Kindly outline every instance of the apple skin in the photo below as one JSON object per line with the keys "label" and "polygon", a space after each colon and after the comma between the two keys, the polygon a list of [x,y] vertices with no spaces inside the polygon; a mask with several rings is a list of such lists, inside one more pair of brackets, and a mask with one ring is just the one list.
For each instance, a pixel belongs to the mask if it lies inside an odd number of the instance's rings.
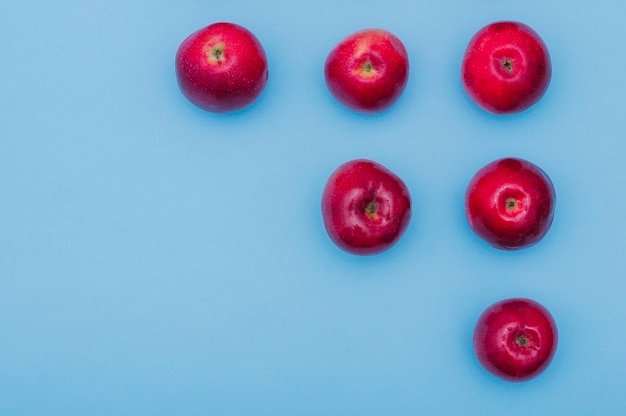
{"label": "apple skin", "polygon": [[510,114],[524,111],[540,100],[545,93],[551,80],[552,68],[548,49],[538,34],[531,28],[523,23],[507,21],[493,23],[484,27],[476,33],[470,41],[465,52],[462,64],[462,79],[464,88],[473,101],[486,111],[496,114]]}
{"label": "apple skin", "polygon": [[483,312],[476,323],[473,336],[473,345],[476,356],[480,364],[488,371],[494,375],[506,380],[516,382],[529,380],[537,376],[545,370],[553,359],[557,347],[558,337],[556,324],[551,314],[545,307],[533,300],[522,298],[514,298],[500,301],[492,305]]}
{"label": "apple skin", "polygon": [[378,163],[363,158],[344,163],[331,174],[324,189],[322,197],[322,216],[327,233],[333,242],[346,252],[358,255],[373,255],[387,250],[397,242],[408,226],[411,216],[411,198],[407,186],[397,175]]}
{"label": "apple skin", "polygon": [[330,92],[340,103],[357,112],[364,113],[376,113],[384,110],[392,105],[399,97],[406,87],[409,71],[409,63],[407,51],[403,44],[396,36],[389,32],[381,29],[367,29],[355,33],[345,38],[334,47],[326,59],[324,68],[325,80]]}
{"label": "apple skin", "polygon": [[548,231],[553,221],[556,196],[553,184],[547,174],[537,166],[530,162],[519,158],[503,158],[487,164],[476,173],[468,185],[465,198],[466,217],[473,232],[496,248],[504,250],[514,250],[529,247],[540,241]]}
{"label": "apple skin", "polygon": [[259,40],[247,29],[234,23],[218,22],[205,27],[193,33],[182,42],[177,51],[175,61],[176,76],[180,90],[189,101],[200,108],[213,113],[226,113],[240,110],[249,106],[258,98],[265,88],[269,74],[266,54]]}

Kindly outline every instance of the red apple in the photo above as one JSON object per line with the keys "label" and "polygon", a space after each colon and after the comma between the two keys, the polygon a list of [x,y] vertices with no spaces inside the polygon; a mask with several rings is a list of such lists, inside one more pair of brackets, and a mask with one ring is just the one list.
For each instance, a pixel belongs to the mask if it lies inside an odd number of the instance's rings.
{"label": "red apple", "polygon": [[268,78],[268,66],[265,52],[259,40],[247,28],[231,23],[214,23],[195,32],[185,39],[179,47],[175,59],[176,74],[179,87],[187,99],[200,108],[215,113],[224,113],[240,110],[250,105],[260,96],[266,85]]}
{"label": "red apple", "polygon": [[553,221],[555,201],[555,192],[552,182],[545,172],[535,165],[525,160],[514,158],[504,158],[488,164],[478,171],[468,185],[465,198],[466,214],[470,227],[476,234],[495,247],[504,250],[513,250],[528,247],[540,241],[548,231]]}
{"label": "red apple", "polygon": [[535,377],[545,370],[550,363],[555,353],[557,345],[557,330],[555,322],[548,310],[538,303],[529,299],[518,298],[500,301],[487,308],[478,319],[473,336],[473,345],[476,356],[481,365],[492,374],[509,381],[524,381]]}
{"label": "red apple", "polygon": [[361,159],[347,162],[335,170],[327,181],[322,198],[322,213],[325,227],[332,241],[342,249],[352,254],[365,255],[376,254],[388,249],[395,244],[407,228],[411,215],[411,199],[407,186],[398,176],[383,166],[375,162]]}
{"label": "red apple", "polygon": [[382,111],[392,105],[399,97],[407,84],[409,67],[407,51],[401,41],[394,35],[387,31],[379,29],[369,29],[352,34],[335,46],[326,59],[324,70],[326,83],[333,96],[340,102],[352,110],[363,113],[374,113]]}
{"label": "red apple", "polygon": [[484,27],[474,35],[466,49],[462,65],[462,79],[465,90],[478,105],[489,112],[497,114],[509,114],[523,111],[537,102],[544,94],[548,87],[551,77],[551,62],[547,48],[540,36],[527,25],[517,22],[506,21],[493,23]]}

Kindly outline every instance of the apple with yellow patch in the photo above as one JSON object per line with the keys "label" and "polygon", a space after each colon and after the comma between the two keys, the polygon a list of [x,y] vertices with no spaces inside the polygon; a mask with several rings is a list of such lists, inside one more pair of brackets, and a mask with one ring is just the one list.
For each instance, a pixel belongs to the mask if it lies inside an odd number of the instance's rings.
{"label": "apple with yellow patch", "polygon": [[388,31],[380,29],[367,29],[355,33],[345,38],[334,47],[327,57],[324,68],[325,80],[331,94],[341,103],[352,110],[362,113],[376,113],[386,109],[396,102],[406,87],[409,71],[409,63],[407,51],[400,39]]}
{"label": "apple with yellow patch", "polygon": [[268,63],[264,49],[254,34],[247,29],[234,23],[218,22],[198,30],[187,37],[178,48],[175,60],[175,67],[178,84],[184,96],[195,105],[207,111],[217,113],[226,113],[240,110],[249,106],[261,95],[268,81]]}

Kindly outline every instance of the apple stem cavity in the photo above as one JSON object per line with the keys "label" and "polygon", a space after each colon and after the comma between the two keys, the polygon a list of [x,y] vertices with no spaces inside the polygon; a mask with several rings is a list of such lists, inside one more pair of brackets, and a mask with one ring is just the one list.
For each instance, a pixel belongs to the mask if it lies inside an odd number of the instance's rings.
{"label": "apple stem cavity", "polygon": [[225,49],[224,45],[219,45],[210,49],[209,58],[210,63],[215,63],[220,64],[225,60],[224,55],[224,49]]}
{"label": "apple stem cavity", "polygon": [[361,75],[362,75],[367,78],[371,78],[377,75],[377,72],[375,67],[373,63],[369,60],[368,60],[361,65]]}
{"label": "apple stem cavity", "polygon": [[377,202],[371,201],[366,205],[365,210],[366,215],[370,218],[376,218],[377,216],[378,207],[376,203]]}

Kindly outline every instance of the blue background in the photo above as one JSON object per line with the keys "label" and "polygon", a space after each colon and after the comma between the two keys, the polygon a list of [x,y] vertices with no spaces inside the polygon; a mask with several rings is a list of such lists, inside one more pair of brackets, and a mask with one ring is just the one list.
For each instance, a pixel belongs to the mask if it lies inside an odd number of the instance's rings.
{"label": "blue background", "polygon": [[[622,1],[525,2],[479,1],[393,1],[355,0],[308,2],[210,1],[52,2],[25,0],[0,4],[0,415],[413,415],[417,414],[610,415],[625,414],[626,218],[624,139],[626,80],[626,4]],[[412,192],[414,219],[399,244],[382,255],[363,258],[342,253],[327,239],[320,213],[320,196],[327,177],[341,162],[360,157],[376,160],[402,176]],[[531,110],[508,118],[491,115],[477,108],[462,91],[459,66],[469,38],[482,26],[503,18],[524,21],[540,33],[552,55],[553,79],[546,96]],[[269,58],[270,81],[261,99],[250,109],[231,115],[212,115],[190,105],[176,88],[173,57],[180,42],[193,31],[216,21],[232,21],[248,27],[262,42]],[[558,192],[554,227],[536,247],[512,253],[492,249],[472,234],[464,219],[464,189],[471,176],[484,164],[502,156],[524,157],[539,165],[550,175]],[[519,296],[531,297],[548,307],[557,321],[561,339],[553,364],[540,377],[520,385],[504,382],[486,373],[475,360],[471,344],[472,328],[481,311],[496,300]],[[325,87],[322,70],[326,55],[341,38],[370,26],[395,32],[409,50],[411,69],[408,86],[398,103],[375,117],[355,114],[334,101]]]}

